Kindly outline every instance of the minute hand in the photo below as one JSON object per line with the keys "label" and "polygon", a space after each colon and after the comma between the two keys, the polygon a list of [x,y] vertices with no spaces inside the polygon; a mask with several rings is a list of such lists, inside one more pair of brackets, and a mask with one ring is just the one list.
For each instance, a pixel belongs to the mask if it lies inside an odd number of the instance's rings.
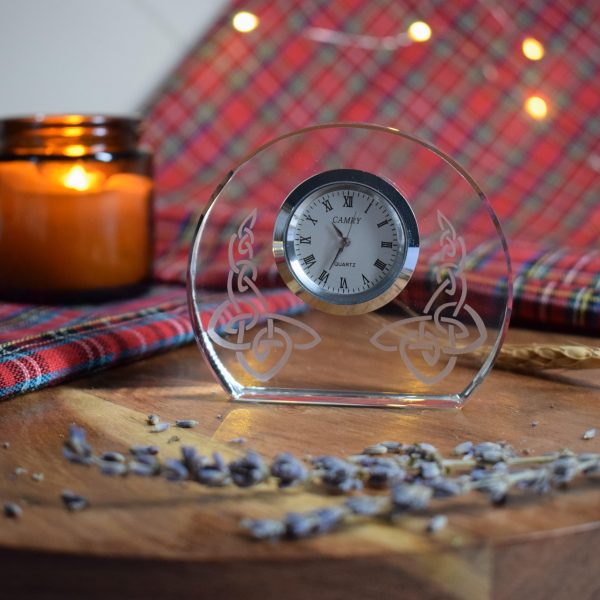
{"label": "minute hand", "polygon": [[353,216],[351,222],[350,227],[347,234],[345,239],[348,240],[349,240],[349,236],[357,215],[357,211],[356,211]]}
{"label": "minute hand", "polygon": [[345,247],[343,243],[339,248],[332,262],[329,270],[331,270],[332,269],[340,254],[344,248]]}

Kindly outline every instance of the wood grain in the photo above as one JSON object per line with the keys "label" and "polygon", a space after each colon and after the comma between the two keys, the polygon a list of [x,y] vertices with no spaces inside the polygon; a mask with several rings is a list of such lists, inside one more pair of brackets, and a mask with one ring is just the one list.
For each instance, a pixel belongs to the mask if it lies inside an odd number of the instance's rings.
{"label": "wood grain", "polygon": [[[580,435],[591,427],[600,427],[600,378],[597,370],[584,373],[554,372],[536,377],[502,371],[493,372],[463,410],[372,409],[242,404],[229,402],[211,378],[194,346],[68,384],[0,403],[0,442],[10,441],[10,449],[0,449],[0,501],[19,501],[25,510],[19,521],[0,518],[0,566],[2,598],[255,598],[318,599],[357,598],[600,598],[600,480],[577,483],[570,491],[540,498],[517,496],[504,508],[490,508],[481,498],[470,496],[443,504],[449,527],[433,536],[423,532],[431,512],[405,519],[393,527],[376,524],[358,524],[325,537],[297,542],[254,543],[239,534],[238,523],[243,516],[271,516],[341,501],[337,498],[295,491],[281,493],[264,484],[253,490],[210,490],[191,483],[175,484],[159,480],[104,477],[91,468],[68,464],[60,451],[69,423],[84,425],[96,450],[126,450],[131,443],[159,443],[163,455],[178,455],[180,443],[193,443],[206,452],[217,448],[229,457],[243,451],[227,442],[238,435],[248,438],[248,446],[271,458],[276,452],[351,454],[378,440],[429,441],[447,453],[460,440],[507,440],[518,450],[540,453],[565,447],[578,451],[600,451],[600,437],[584,442]],[[198,428],[149,434],[144,415],[156,411],[165,420],[190,417],[200,421]],[[79,513],[67,513],[58,496],[65,487],[89,497],[92,507]],[[509,343],[564,342],[563,336],[516,330],[509,333]],[[33,471],[43,471],[45,480],[37,483],[30,476]],[[166,444],[173,432],[181,438],[179,443]],[[25,475],[13,475],[17,466],[29,469]],[[585,343],[598,346],[598,340],[581,339]]]}

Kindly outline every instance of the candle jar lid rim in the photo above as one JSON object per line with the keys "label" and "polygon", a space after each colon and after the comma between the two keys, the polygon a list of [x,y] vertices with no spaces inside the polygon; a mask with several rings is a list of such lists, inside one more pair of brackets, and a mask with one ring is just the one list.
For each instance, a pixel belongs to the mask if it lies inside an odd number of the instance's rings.
{"label": "candle jar lid rim", "polygon": [[97,126],[102,126],[139,127],[142,121],[142,117],[133,115],[82,114],[77,113],[73,114],[35,113],[37,114],[15,116],[0,118],[0,128],[10,128],[14,127],[19,128],[40,128],[48,126],[56,127]]}

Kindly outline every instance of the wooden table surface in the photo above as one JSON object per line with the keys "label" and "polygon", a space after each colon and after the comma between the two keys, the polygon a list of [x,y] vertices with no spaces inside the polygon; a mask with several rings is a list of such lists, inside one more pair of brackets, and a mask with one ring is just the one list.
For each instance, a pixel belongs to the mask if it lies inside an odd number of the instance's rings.
{"label": "wooden table surface", "polygon": [[[569,490],[542,497],[517,496],[501,508],[491,508],[483,498],[470,495],[443,505],[449,526],[433,536],[424,532],[429,513],[407,519],[394,526],[379,524],[356,524],[324,537],[294,542],[258,543],[241,536],[238,525],[242,516],[267,517],[341,501],[337,498],[297,491],[279,492],[265,485],[250,490],[205,488],[193,483],[170,483],[160,479],[105,477],[92,468],[69,464],[60,452],[70,422],[85,426],[95,450],[126,450],[131,443],[160,443],[162,455],[178,455],[180,443],[196,444],[205,452],[220,448],[228,457],[244,451],[228,443],[233,437],[246,436],[248,446],[269,458],[282,449],[299,455],[329,453],[345,456],[383,439],[431,442],[446,454],[460,441],[506,440],[518,450],[539,453],[568,447],[575,451],[600,451],[600,437],[583,442],[583,431],[600,425],[600,378],[597,370],[586,374],[557,372],[537,377],[494,370],[463,410],[364,409],[230,403],[210,375],[196,347],[191,347],[0,403],[0,442],[10,441],[9,449],[0,449],[0,501],[18,501],[25,509],[20,520],[0,519],[0,598],[135,598],[318,599],[357,598],[476,598],[579,599],[600,597],[600,480],[576,482]],[[201,423],[193,430],[176,430],[182,441],[166,444],[173,432],[150,434],[144,417],[153,411],[164,419],[195,418]],[[75,514],[65,510],[58,495],[66,487],[87,496],[91,507]],[[566,340],[564,336],[511,330],[507,342]],[[30,474],[43,471],[45,480],[36,483]],[[26,468],[29,473],[14,476],[16,467]]]}

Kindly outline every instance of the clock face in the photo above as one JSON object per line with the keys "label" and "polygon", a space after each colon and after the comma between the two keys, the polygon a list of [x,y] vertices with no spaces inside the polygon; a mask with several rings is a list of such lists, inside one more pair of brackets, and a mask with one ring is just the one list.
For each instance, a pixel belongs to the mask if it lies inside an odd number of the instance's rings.
{"label": "clock face", "polygon": [[308,303],[326,312],[337,314],[358,314],[371,311],[387,303],[403,289],[413,272],[418,255],[418,231],[413,213],[404,197],[388,182],[370,173],[349,169],[340,169],[319,174],[300,184],[286,199],[277,218],[274,231],[274,255],[280,272],[287,285]]}

